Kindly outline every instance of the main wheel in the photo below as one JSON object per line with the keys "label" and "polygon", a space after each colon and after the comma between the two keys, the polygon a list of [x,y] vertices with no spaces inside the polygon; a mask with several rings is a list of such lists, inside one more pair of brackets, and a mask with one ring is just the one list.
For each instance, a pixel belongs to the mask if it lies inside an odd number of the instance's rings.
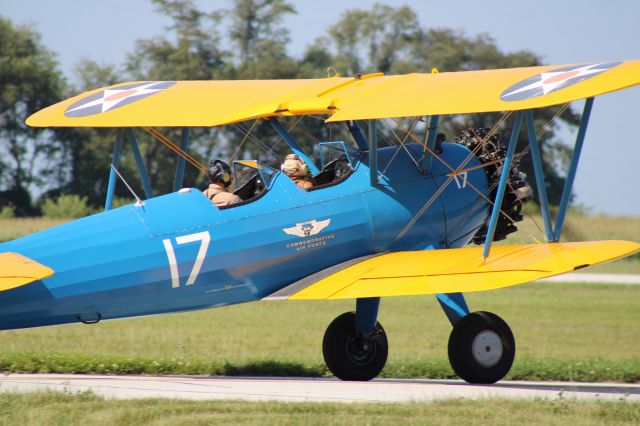
{"label": "main wheel", "polygon": [[385,365],[388,353],[388,344],[385,332],[381,325],[377,322],[374,331],[364,333],[355,331],[355,312],[347,312],[337,317],[328,327],[324,335],[322,348],[325,362],[330,371],[339,379],[351,381],[367,381],[376,377]]}
{"label": "main wheel", "polygon": [[489,384],[497,382],[507,374],[512,366],[515,355],[515,341],[512,333],[506,322],[496,315],[489,312],[475,312],[469,314],[458,321],[451,332],[448,345],[448,353],[451,366],[458,376],[469,383],[476,383]]}

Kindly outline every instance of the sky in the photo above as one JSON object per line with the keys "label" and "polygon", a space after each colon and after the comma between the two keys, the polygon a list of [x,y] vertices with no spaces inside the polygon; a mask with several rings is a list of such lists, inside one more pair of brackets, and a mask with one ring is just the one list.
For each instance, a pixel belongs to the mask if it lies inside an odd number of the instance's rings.
{"label": "sky", "polygon": [[[423,26],[455,28],[470,36],[485,32],[492,36],[502,51],[530,50],[542,57],[545,64],[565,64],[614,61],[628,59],[640,59],[640,0],[587,1],[581,0],[538,0],[534,2],[499,0],[399,1],[387,0],[381,2],[393,6],[407,5],[417,12]],[[73,65],[84,57],[106,64],[121,64],[138,39],[162,35],[169,21],[154,11],[153,4],[146,0],[0,0],[0,14],[19,24],[31,24],[43,37],[43,43],[57,54],[63,70],[70,77]],[[619,215],[640,216],[640,184],[635,168],[640,159],[640,132],[634,127],[640,108],[640,86],[596,98],[574,188],[578,203],[591,208],[592,212]],[[284,21],[291,34],[290,54],[301,55],[307,45],[320,36],[348,9],[369,8],[374,2],[347,0],[324,0],[320,1],[292,1],[298,13]],[[228,6],[229,2],[198,0],[203,10],[210,10]]]}

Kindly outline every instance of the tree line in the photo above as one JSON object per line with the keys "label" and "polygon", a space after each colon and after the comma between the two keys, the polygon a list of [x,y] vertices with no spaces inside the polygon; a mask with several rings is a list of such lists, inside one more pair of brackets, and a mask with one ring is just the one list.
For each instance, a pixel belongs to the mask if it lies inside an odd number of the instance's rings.
{"label": "tree line", "polygon": [[[541,58],[531,51],[502,52],[488,34],[469,36],[458,30],[425,26],[411,8],[375,4],[368,8],[346,10],[339,20],[325,29],[315,29],[320,35],[297,57],[286,50],[292,36],[284,24],[286,17],[297,12],[292,4],[284,0],[234,0],[224,9],[202,10],[193,0],[152,0],[157,12],[170,18],[171,25],[154,37],[137,41],[122,64],[103,64],[85,58],[74,66],[73,76],[64,75],[53,52],[46,47],[35,29],[15,24],[0,15],[0,166],[0,207],[12,205],[18,215],[38,214],[43,201],[65,194],[78,195],[97,208],[104,202],[115,131],[111,129],[32,129],[23,124],[26,117],[40,109],[83,91],[130,80],[184,80],[318,78],[337,72],[344,76],[377,72],[396,74],[411,72],[428,72],[435,67],[441,72],[541,65]],[[271,128],[263,122],[257,122],[253,128],[251,142],[245,143],[247,126],[241,124],[209,129],[193,129],[190,152],[204,163],[211,157],[258,158],[271,163],[277,162],[285,148]],[[145,134],[138,134],[142,154],[153,186],[160,193],[170,192],[173,184],[176,157]],[[571,151],[556,138],[553,125],[547,129],[541,137],[548,192],[552,200],[558,199],[564,182],[561,170]],[[318,140],[335,140],[345,134],[341,125],[325,126],[316,116],[294,123],[303,146],[309,148]],[[500,117],[499,112],[466,116],[444,121],[442,128],[450,141],[465,127],[491,127]],[[123,155],[120,170],[138,192],[136,166],[130,155]],[[537,127],[543,127],[559,110],[553,106],[536,113]],[[196,169],[187,169],[186,181],[195,186],[205,182]],[[559,119],[574,126],[578,118],[569,109]],[[393,129],[383,128],[381,139],[393,144]],[[170,139],[179,140],[179,129],[161,129]],[[532,177],[530,161],[525,158],[521,167]],[[117,195],[128,197],[126,189],[118,188]],[[510,130],[509,123],[500,130],[507,136]],[[426,126],[416,126],[415,133],[425,132]],[[412,122],[407,119],[400,126],[409,128]]]}

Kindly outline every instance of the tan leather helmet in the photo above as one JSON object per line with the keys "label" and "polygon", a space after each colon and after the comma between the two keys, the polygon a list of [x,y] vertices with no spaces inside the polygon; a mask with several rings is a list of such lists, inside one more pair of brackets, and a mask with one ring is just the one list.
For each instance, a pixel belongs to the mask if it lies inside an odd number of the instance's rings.
{"label": "tan leather helmet", "polygon": [[305,177],[308,173],[308,167],[302,159],[298,155],[294,154],[288,154],[281,166],[281,169],[284,174],[290,177]]}

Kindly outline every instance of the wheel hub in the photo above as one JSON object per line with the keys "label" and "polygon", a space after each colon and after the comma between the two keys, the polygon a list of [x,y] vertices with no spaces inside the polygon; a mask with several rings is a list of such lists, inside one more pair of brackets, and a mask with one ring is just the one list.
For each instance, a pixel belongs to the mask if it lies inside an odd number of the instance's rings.
{"label": "wheel hub", "polygon": [[347,339],[346,351],[351,363],[362,366],[370,364],[377,354],[376,345],[371,338],[363,336],[357,333],[355,333]]}
{"label": "wheel hub", "polygon": [[502,357],[503,351],[502,341],[499,335],[495,332],[491,330],[486,330],[477,334],[472,343],[472,353],[474,358],[481,366],[489,368],[495,366],[499,362]]}

